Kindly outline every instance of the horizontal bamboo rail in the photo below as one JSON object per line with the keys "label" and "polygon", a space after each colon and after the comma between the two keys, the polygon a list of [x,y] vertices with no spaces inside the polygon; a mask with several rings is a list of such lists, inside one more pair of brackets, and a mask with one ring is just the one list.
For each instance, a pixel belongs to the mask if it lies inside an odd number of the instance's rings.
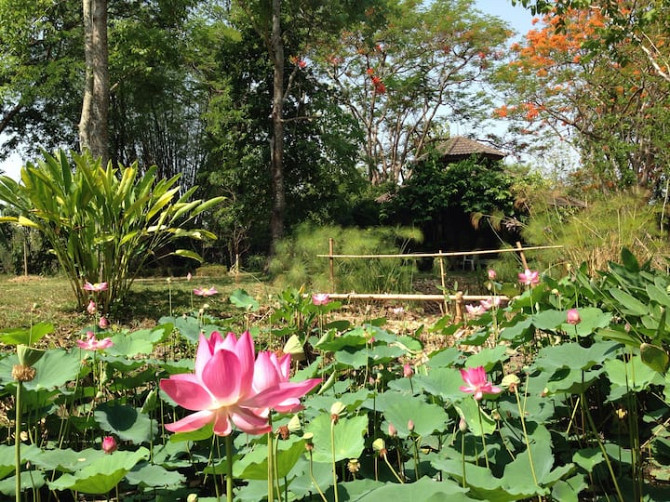
{"label": "horizontal bamboo rail", "polygon": [[[385,293],[381,294],[353,293],[331,293],[327,295],[331,298],[329,299],[346,300],[383,300],[412,301],[416,300],[423,301],[442,301],[446,299],[451,301],[456,300],[461,300],[465,302],[472,301],[489,300],[495,295],[449,295],[427,294],[401,294]],[[495,296],[504,302],[509,301],[509,297],[498,295]]]}
{"label": "horizontal bamboo rail", "polygon": [[454,252],[426,253],[391,254],[387,255],[347,255],[325,254],[315,255],[320,258],[334,258],[343,259],[350,258],[355,259],[359,258],[363,259],[380,258],[400,258],[409,259],[433,257],[451,257],[477,255],[505,253],[506,252],[514,252],[518,253],[523,251],[549,249],[562,248],[562,245],[554,245],[550,246],[536,246],[521,248],[507,248],[495,250],[486,250]]}

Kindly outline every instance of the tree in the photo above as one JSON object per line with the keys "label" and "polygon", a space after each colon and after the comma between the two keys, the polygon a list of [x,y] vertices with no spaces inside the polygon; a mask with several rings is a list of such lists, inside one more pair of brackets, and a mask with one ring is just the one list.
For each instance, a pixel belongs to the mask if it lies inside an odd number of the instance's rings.
{"label": "tree", "polygon": [[[486,96],[476,83],[485,80],[503,54],[503,43],[511,33],[500,20],[485,16],[475,10],[471,0],[439,0],[426,5],[420,2],[398,2],[394,8],[382,13],[372,9],[366,11],[367,19],[347,30],[333,43],[319,45],[318,52],[324,75],[335,89],[339,90],[345,105],[361,125],[366,135],[362,157],[369,179],[375,184],[395,183],[411,176],[412,161],[421,156],[433,139],[444,134],[444,121],[472,122],[483,116],[482,111],[488,108]],[[381,15],[385,22],[381,24],[374,18]]]}
{"label": "tree", "polygon": [[5,157],[12,152],[22,148],[29,153],[35,153],[42,147],[50,149],[59,146],[75,147],[76,141],[76,121],[80,110],[78,73],[83,63],[83,47],[81,43],[81,2],[73,0],[54,2],[43,0],[24,1],[0,0],[0,102],[0,132],[4,143],[1,156]]}
{"label": "tree", "polygon": [[[237,35],[225,32],[232,26],[223,21],[217,26],[202,26],[200,36],[211,41],[201,46],[215,49],[211,53],[201,52],[198,66],[199,74],[210,90],[210,100],[205,118],[211,143],[211,153],[201,174],[201,184],[213,193],[228,195],[227,201],[215,211],[216,228],[226,244],[224,252],[233,260],[240,250],[250,249],[252,253],[266,253],[270,246],[270,219],[273,189],[267,167],[270,163],[270,139],[272,135],[271,104],[274,70],[263,41],[245,18],[236,18]],[[285,75],[291,81],[290,92],[283,105],[284,138],[283,171],[285,186],[285,224],[288,229],[305,219],[322,223],[346,220],[350,200],[359,193],[365,182],[355,166],[359,135],[356,122],[337,105],[337,98],[332,91],[318,81],[311,66],[294,59]],[[294,54],[299,41],[287,35],[287,51]]]}
{"label": "tree", "polygon": [[105,166],[109,157],[108,150],[108,127],[109,93],[110,88],[108,63],[109,55],[107,36],[107,0],[83,0],[82,15],[84,30],[85,78],[81,117],[79,124],[79,131],[80,147],[82,151],[90,151],[94,158],[101,158]]}
{"label": "tree", "polygon": [[[513,117],[524,124],[518,128],[528,134],[549,131],[565,140],[573,141],[580,150],[584,167],[577,178],[584,186],[598,189],[635,185],[655,189],[663,180],[669,157],[664,145],[670,126],[670,87],[662,74],[656,71],[655,65],[630,37],[618,38],[619,30],[618,20],[625,10],[615,19],[609,18],[608,1],[600,8],[557,10],[545,15],[540,28],[531,31],[523,44],[514,46],[515,60],[501,73],[508,87],[509,102],[495,112],[500,116]],[[645,37],[659,49],[659,58],[669,54],[664,44],[667,29],[659,17],[657,23],[646,25]],[[648,8],[655,2],[638,2],[639,9],[644,3]],[[643,11],[639,11],[629,16],[639,16]]]}

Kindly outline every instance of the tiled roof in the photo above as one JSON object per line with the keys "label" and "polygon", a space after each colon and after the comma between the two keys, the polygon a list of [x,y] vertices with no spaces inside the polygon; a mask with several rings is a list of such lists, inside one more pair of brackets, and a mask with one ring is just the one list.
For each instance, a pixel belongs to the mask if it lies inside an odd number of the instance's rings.
{"label": "tiled roof", "polygon": [[460,136],[456,136],[438,144],[437,149],[445,157],[466,157],[479,154],[491,158],[504,158],[506,154],[496,149],[465,137]]}

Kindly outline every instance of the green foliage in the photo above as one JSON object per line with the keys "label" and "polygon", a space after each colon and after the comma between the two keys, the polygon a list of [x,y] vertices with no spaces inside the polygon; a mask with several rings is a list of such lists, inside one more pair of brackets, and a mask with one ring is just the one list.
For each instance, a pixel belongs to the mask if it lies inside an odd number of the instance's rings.
{"label": "green foliage", "polygon": [[[306,224],[297,227],[292,237],[286,238],[277,246],[276,255],[270,263],[270,271],[277,285],[298,287],[302,285],[313,290],[329,291],[330,287],[329,265],[327,258],[316,256],[328,254],[330,238],[334,239],[334,254],[360,255],[401,254],[410,241],[419,242],[422,237],[417,229],[381,227],[364,229],[323,226],[317,227]],[[397,259],[388,258],[374,259],[346,259],[335,259],[335,287],[338,292],[406,292],[411,291],[415,263],[404,263]]]}
{"label": "green foliage", "polygon": [[[138,179],[138,164],[118,170],[111,167],[104,168],[87,156],[72,155],[71,162],[63,151],[54,156],[47,155],[36,165],[28,163],[21,171],[22,184],[7,177],[0,177],[0,199],[19,213],[19,217],[3,217],[0,221],[11,222],[40,231],[52,247],[67,278],[81,308],[88,296],[82,288],[84,282],[107,282],[110,288],[96,298],[107,309],[112,300],[122,299],[147,260],[159,258],[158,253],[167,253],[166,246],[179,238],[214,239],[215,235],[205,230],[187,230],[182,227],[190,220],[222,200],[217,198],[206,201],[189,201],[195,187],[178,197],[180,189],[176,184],[178,177],[165,180],[157,180],[155,167],[149,169],[143,177]],[[174,254],[197,258],[197,254],[187,250],[175,250]]]}
{"label": "green foliage", "polygon": [[524,238],[532,245],[560,245],[564,248],[544,252],[538,256],[544,265],[566,263],[575,266],[585,262],[591,274],[606,267],[608,262],[617,260],[622,248],[627,248],[644,261],[652,259],[660,266],[660,256],[668,252],[668,246],[658,225],[659,217],[659,207],[649,203],[644,195],[634,192],[621,192],[591,202],[584,208],[573,206],[562,207],[556,203],[556,199],[540,200],[533,204],[530,218],[523,232]]}

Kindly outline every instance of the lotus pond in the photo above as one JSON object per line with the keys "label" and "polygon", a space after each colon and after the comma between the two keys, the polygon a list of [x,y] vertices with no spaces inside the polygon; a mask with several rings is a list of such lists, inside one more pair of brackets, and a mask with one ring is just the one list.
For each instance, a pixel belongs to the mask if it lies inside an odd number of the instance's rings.
{"label": "lotus pond", "polygon": [[489,278],[490,301],[471,308],[466,322],[456,324],[449,315],[410,334],[394,332],[383,317],[355,324],[339,315],[342,305],[324,296],[306,296],[292,289],[278,295],[263,322],[250,322],[260,304],[242,290],[230,295],[240,314],[223,320],[210,315],[203,303],[214,300],[198,296],[191,315],[159,317],[155,327],[131,331],[110,330],[92,308],[90,327],[83,330],[76,345],[68,348],[33,349],[55,327],[43,322],[0,332],[4,349],[0,365],[3,418],[0,451],[0,492],[6,500],[100,500],[379,501],[648,500],[670,500],[670,386],[667,378],[670,280],[667,274],[640,263],[624,250],[621,262],[592,277],[582,268],[558,278],[521,272],[516,296],[508,304],[496,302],[496,296],[511,287]]}

